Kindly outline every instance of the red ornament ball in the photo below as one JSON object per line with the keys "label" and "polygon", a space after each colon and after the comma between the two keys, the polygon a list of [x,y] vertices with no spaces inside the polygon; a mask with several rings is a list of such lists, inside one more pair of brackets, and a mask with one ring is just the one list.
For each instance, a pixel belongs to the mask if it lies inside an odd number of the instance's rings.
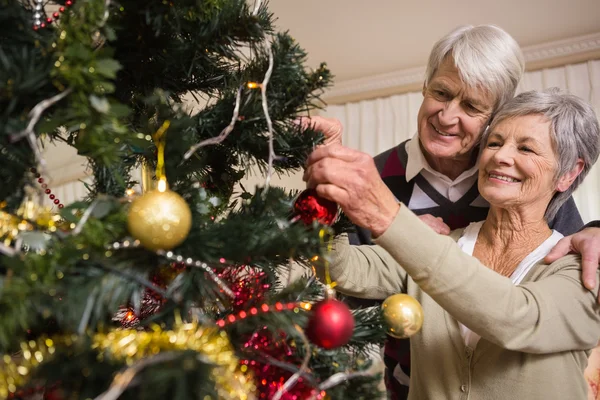
{"label": "red ornament ball", "polygon": [[45,392],[44,393],[43,399],[46,400],[63,400],[67,397],[65,397],[65,393],[58,387],[50,387],[52,388],[47,388]]}
{"label": "red ornament ball", "polygon": [[305,332],[310,341],[317,346],[327,349],[336,348],[347,344],[352,335],[355,324],[353,316],[346,304],[334,299],[326,299],[313,305],[307,326]]}
{"label": "red ornament ball", "polygon": [[332,201],[319,196],[314,189],[306,189],[299,195],[294,204],[294,214],[307,225],[311,225],[315,221],[325,225],[331,225],[335,220],[338,214],[338,205]]}

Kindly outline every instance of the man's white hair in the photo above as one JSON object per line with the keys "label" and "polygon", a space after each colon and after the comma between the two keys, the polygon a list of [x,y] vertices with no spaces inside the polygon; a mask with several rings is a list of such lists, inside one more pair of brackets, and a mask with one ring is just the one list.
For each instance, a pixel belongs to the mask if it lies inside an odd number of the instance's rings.
{"label": "man's white hair", "polygon": [[452,57],[461,79],[467,86],[488,91],[494,98],[495,102],[492,114],[502,106],[505,102],[514,97],[519,82],[524,72],[524,57],[518,44],[509,34],[500,28],[493,25],[481,25],[477,26],[462,26],[454,30],[439,40],[434,46],[430,54],[426,72],[425,87],[430,82],[440,66],[448,57]]}

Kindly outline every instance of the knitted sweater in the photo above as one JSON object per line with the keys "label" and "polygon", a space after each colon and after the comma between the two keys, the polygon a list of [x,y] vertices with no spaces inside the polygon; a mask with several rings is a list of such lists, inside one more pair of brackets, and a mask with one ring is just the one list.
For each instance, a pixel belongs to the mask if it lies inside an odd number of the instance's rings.
{"label": "knitted sweater", "polygon": [[[587,386],[583,374],[589,353],[600,337],[600,307],[596,300],[597,288],[593,291],[586,290],[581,283],[581,261],[579,256],[568,255],[549,265],[537,262],[519,285],[491,270],[461,250],[455,242],[461,236],[461,230],[454,231],[450,236],[437,235],[403,204],[391,227],[370,246],[350,246],[345,236],[338,237],[334,244],[335,259],[330,266],[331,278],[337,282],[337,291],[360,297],[384,298],[392,294],[403,292],[415,297],[423,307],[425,319],[422,330],[411,338],[411,370],[409,399],[459,399],[484,400],[525,399],[530,400],[587,399]],[[460,332],[459,321],[482,337],[475,350],[466,346]]]}

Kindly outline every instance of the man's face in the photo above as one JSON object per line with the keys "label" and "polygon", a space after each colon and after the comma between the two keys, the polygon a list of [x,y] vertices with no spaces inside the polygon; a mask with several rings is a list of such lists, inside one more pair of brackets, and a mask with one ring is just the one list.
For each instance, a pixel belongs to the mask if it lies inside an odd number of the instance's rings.
{"label": "man's face", "polygon": [[494,102],[491,95],[482,90],[477,90],[466,86],[461,80],[452,58],[448,57],[442,64],[423,91],[424,98],[418,114],[418,131],[421,144],[427,156],[441,161],[458,160],[470,160],[473,149],[477,144],[493,110]]}

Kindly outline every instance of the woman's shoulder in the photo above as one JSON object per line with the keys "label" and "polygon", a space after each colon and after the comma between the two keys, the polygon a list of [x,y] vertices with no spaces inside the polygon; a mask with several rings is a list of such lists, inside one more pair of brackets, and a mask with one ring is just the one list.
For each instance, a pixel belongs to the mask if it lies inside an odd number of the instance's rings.
{"label": "woman's shoulder", "polygon": [[449,235],[453,240],[457,241],[464,236],[468,236],[472,241],[476,240],[478,234],[484,221],[479,221],[477,222],[472,222],[467,226],[463,228],[459,228],[451,231]]}
{"label": "woman's shoulder", "polygon": [[523,281],[534,281],[551,276],[551,275],[560,274],[572,275],[573,279],[581,280],[582,260],[580,254],[568,254],[549,264],[546,263],[542,260],[538,261],[537,263]]}

